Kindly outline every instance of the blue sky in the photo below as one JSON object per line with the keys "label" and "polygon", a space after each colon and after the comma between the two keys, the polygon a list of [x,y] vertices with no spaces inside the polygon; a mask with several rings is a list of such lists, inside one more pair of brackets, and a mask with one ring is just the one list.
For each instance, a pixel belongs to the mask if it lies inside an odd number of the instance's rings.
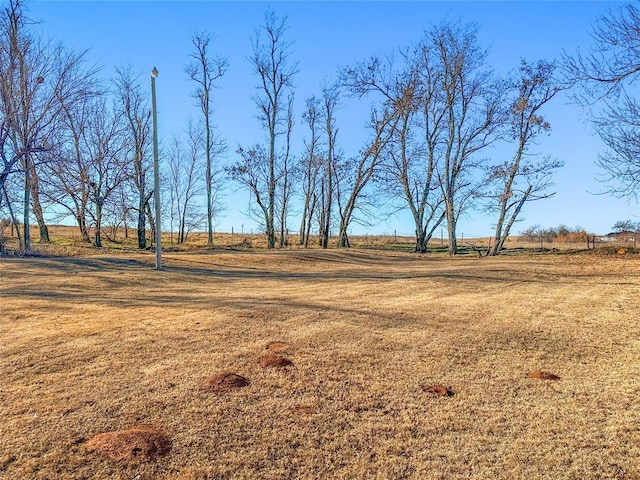
{"label": "blue sky", "polygon": [[[288,2],[140,1],[130,2],[58,1],[35,0],[29,3],[30,18],[44,22],[38,27],[48,36],[76,50],[88,49],[89,59],[102,67],[104,77],[112,76],[115,66],[128,64],[141,73],[141,81],[147,90],[150,69],[155,65],[160,73],[157,79],[159,134],[166,141],[174,133],[180,133],[189,118],[198,119],[198,110],[190,94],[194,87],[183,71],[191,48],[190,35],[206,30],[213,38],[211,51],[228,59],[230,67],[215,93],[215,123],[229,145],[226,161],[234,160],[236,147],[261,141],[264,137],[255,118],[256,109],[251,99],[257,83],[247,59],[251,52],[251,39],[269,7],[279,15],[288,17],[288,39],[292,41],[291,58],[299,63],[299,72],[295,78],[297,111],[301,112],[306,97],[318,92],[321,80],[334,78],[339,67],[349,65],[376,53],[385,53],[417,41],[429,26],[448,18],[478,25],[480,41],[490,49],[489,63],[500,74],[516,68],[521,58],[530,60],[559,58],[563,50],[570,52],[590,47],[590,27],[599,15],[623,4],[618,2],[500,1],[438,2],[434,1],[378,2]],[[515,227],[516,232],[532,224],[582,226],[593,232],[606,234],[616,220],[629,219],[640,220],[639,204],[592,193],[603,191],[604,187],[595,178],[599,173],[594,163],[603,146],[585,121],[586,115],[562,95],[543,112],[552,127],[551,134],[540,141],[536,151],[565,161],[565,166],[555,175],[557,197],[525,206],[522,222]],[[346,154],[356,153],[362,142],[362,126],[366,120],[367,105],[362,104],[340,110],[338,117],[342,147]],[[247,196],[231,183],[225,199],[226,210],[217,227],[218,231],[247,230],[257,227],[246,215]],[[459,224],[459,232],[468,237],[490,235],[493,219],[480,212],[472,212]],[[412,233],[413,227],[405,214],[383,219],[369,230],[373,233]],[[302,135],[304,129],[298,117],[298,134]],[[297,220],[292,220],[291,227],[297,228]]]}

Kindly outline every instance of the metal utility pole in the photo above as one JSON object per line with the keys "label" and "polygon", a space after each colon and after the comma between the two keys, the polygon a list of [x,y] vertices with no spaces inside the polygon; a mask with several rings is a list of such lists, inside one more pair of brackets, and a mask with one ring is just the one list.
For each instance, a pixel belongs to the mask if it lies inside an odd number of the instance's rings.
{"label": "metal utility pole", "polygon": [[158,74],[156,67],[153,67],[151,74],[152,113],[153,133],[153,149],[154,171],[154,192],[155,214],[155,232],[156,254],[156,270],[162,270],[161,247],[161,221],[159,168],[158,149],[157,120],[156,101],[155,80]]}

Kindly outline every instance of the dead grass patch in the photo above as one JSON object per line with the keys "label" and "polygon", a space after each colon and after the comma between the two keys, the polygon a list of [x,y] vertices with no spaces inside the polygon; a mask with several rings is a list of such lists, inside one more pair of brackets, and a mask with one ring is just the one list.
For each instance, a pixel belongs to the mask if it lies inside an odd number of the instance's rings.
{"label": "dead grass patch", "polygon": [[292,407],[291,406],[291,411],[296,414],[308,415],[317,413],[317,409],[311,406],[303,405],[296,405]]}
{"label": "dead grass patch", "polygon": [[[640,478],[640,342],[637,335],[640,306],[640,255],[588,254],[456,258],[372,250],[328,251],[295,249],[275,251],[211,251],[166,253],[164,273],[154,271],[154,253],[85,256],[74,258],[0,258],[0,477],[11,479],[78,479],[148,480],[369,478],[425,480],[445,479]],[[140,424],[162,425],[171,436],[171,452],[148,461],[115,461],[87,450],[83,445],[95,432],[109,432]],[[228,394],[212,394],[202,386],[211,365],[244,375],[252,384]],[[257,361],[265,354],[283,354],[264,347],[275,340],[287,343],[295,369],[263,369]],[[432,401],[419,385],[452,385],[456,396]],[[533,380],[526,375],[539,369],[561,375],[562,381]],[[312,407],[315,413],[296,413],[296,407]]]}

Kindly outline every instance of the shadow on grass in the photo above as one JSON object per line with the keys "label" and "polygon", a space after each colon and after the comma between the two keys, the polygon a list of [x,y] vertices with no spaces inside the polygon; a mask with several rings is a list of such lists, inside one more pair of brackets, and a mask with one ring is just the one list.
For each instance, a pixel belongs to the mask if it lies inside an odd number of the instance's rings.
{"label": "shadow on grass", "polygon": [[[528,276],[521,271],[521,262],[496,264],[479,261],[458,263],[445,261],[428,262],[430,257],[416,255],[396,256],[382,256],[366,251],[339,251],[302,250],[298,251],[278,251],[262,254],[261,259],[282,256],[286,262],[274,266],[277,270],[270,270],[269,266],[249,267],[251,260],[247,259],[242,266],[222,265],[195,259],[186,254],[168,257],[166,272],[154,271],[154,258],[136,259],[117,257],[3,259],[3,278],[15,276],[21,280],[19,287],[5,281],[0,286],[4,302],[10,303],[12,298],[47,299],[53,303],[48,308],[66,308],[70,306],[98,304],[125,308],[179,305],[212,305],[241,310],[250,310],[258,305],[299,309],[315,312],[329,310],[351,315],[375,315],[375,311],[332,306],[296,303],[290,300],[273,302],[268,298],[256,298],[258,293],[252,292],[246,301],[239,299],[222,299],[204,294],[198,287],[210,281],[212,290],[222,282],[227,286],[238,281],[238,288],[248,288],[243,282],[281,282],[283,292],[298,285],[317,284],[320,290],[323,283],[348,285],[352,282],[365,281],[381,283],[403,280],[441,280],[443,289],[451,288],[452,282],[469,293],[488,288],[508,289],[527,284],[539,284],[545,288],[557,284],[579,284],[586,279],[594,279],[594,273],[537,272]],[[324,270],[313,271],[313,265],[309,265],[307,271],[285,271],[289,259],[298,263],[313,262],[320,263]],[[620,285],[637,285],[637,281],[627,281],[618,275],[599,272],[595,276]],[[56,288],[54,277],[60,275],[78,280]],[[340,269],[326,269],[332,264],[339,265]],[[25,268],[35,262],[36,269]],[[390,284],[388,291],[393,292],[395,287]],[[628,275],[639,277],[639,272]]]}

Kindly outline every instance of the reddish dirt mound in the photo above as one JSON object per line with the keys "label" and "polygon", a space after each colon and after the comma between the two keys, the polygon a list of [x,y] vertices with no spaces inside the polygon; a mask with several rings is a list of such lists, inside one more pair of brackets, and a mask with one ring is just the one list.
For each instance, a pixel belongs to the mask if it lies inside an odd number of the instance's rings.
{"label": "reddish dirt mound", "polygon": [[123,460],[130,461],[149,461],[158,456],[162,456],[168,454],[171,448],[171,439],[158,428],[153,426],[145,425],[140,425],[127,430],[103,433],[94,436],[85,443],[85,447],[90,451],[94,451],[117,461]]}
{"label": "reddish dirt mound", "polygon": [[259,362],[260,366],[264,368],[285,368],[291,366],[293,366],[293,362],[287,358],[276,355],[270,354],[261,358]]}
{"label": "reddish dirt mound", "polygon": [[316,413],[316,408],[309,406],[300,405],[296,405],[291,408],[291,412],[298,414],[312,414]]}
{"label": "reddish dirt mound", "polygon": [[226,372],[207,377],[204,381],[204,387],[209,390],[214,391],[228,391],[244,387],[249,385],[250,381],[244,377],[241,376],[234,373]]}
{"label": "reddish dirt mound", "polygon": [[532,378],[548,380],[560,380],[560,377],[554,374],[546,372],[540,371],[536,371],[528,374],[529,377]]}
{"label": "reddish dirt mound", "polygon": [[285,343],[280,341],[275,341],[268,343],[265,348],[268,350],[272,351],[279,352],[287,350],[288,346],[289,345]]}
{"label": "reddish dirt mound", "polygon": [[626,249],[624,248],[619,248],[617,251],[617,255],[619,256],[623,256],[626,255]]}
{"label": "reddish dirt mound", "polygon": [[421,387],[423,391],[437,397],[449,397],[454,395],[454,393],[450,387],[446,387],[442,385],[423,385]]}

